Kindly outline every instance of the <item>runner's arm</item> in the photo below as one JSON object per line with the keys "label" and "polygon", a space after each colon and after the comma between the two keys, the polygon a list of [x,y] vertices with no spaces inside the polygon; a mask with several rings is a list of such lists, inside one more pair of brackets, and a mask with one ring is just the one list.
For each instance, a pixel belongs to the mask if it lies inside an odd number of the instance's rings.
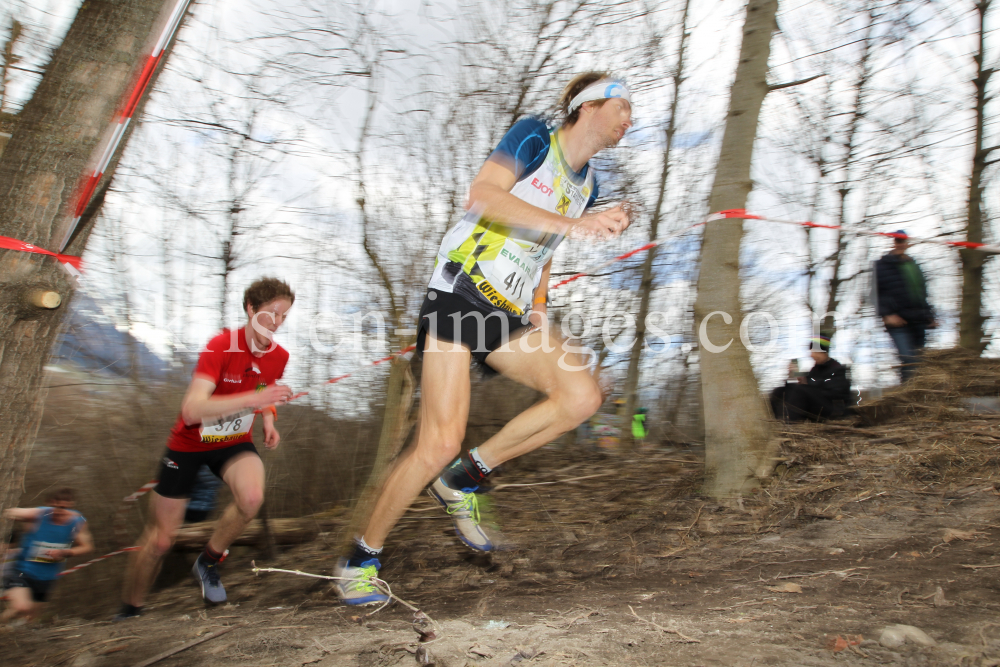
{"label": "runner's arm", "polygon": [[274,426],[276,419],[276,412],[273,405],[264,408],[262,412],[263,424],[264,442],[266,449],[273,449],[277,447],[280,441],[280,435]]}
{"label": "runner's arm", "polygon": [[94,550],[94,544],[91,532],[86,521],[84,521],[81,526],[75,538],[73,547],[64,551],[64,557],[78,556],[88,554]]}
{"label": "runner's arm", "polygon": [[34,521],[38,519],[41,511],[40,508],[13,508],[5,510],[4,514],[7,519],[18,521]]}
{"label": "runner's arm", "polygon": [[539,285],[534,293],[530,319],[531,323],[537,327],[541,327],[548,317],[547,310],[547,294],[552,260],[550,259],[543,268],[541,273]]}
{"label": "runner's arm", "polygon": [[284,385],[271,384],[262,391],[249,391],[218,397],[212,396],[217,385],[206,376],[196,374],[189,387],[182,404],[181,415],[185,424],[190,426],[201,423],[206,420],[232,414],[247,408],[256,408],[278,403],[282,403],[292,395],[291,389]]}
{"label": "runner's arm", "polygon": [[514,172],[496,160],[490,159],[483,166],[471,184],[467,206],[490,220],[512,227],[538,230],[567,236],[575,227],[605,237],[617,235],[629,226],[629,218],[619,205],[603,212],[587,214],[580,218],[568,218],[532,205],[509,193],[517,181]]}

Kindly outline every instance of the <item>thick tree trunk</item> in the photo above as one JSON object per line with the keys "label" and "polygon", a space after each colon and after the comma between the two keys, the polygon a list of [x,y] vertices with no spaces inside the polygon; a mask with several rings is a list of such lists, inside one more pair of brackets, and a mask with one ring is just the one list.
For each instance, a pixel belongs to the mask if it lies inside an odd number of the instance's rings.
{"label": "thick tree trunk", "polygon": [[[981,0],[975,5],[979,22],[978,39],[978,50],[974,57],[978,72],[973,82],[976,94],[974,151],[967,207],[966,242],[983,243],[982,175],[987,163],[988,155],[997,147],[983,148],[985,108],[991,97],[987,93],[987,86],[994,69],[984,67],[984,45],[985,33],[984,20],[992,0]],[[985,347],[983,326],[985,319],[982,313],[983,269],[986,257],[982,252],[964,248],[960,253],[962,268],[962,294],[960,320],[960,347],[981,353]]]}
{"label": "thick tree trunk", "polygon": [[[57,48],[32,99],[23,108],[0,161],[0,234],[56,251],[73,215],[74,196],[83,173],[96,162],[95,153],[103,148],[123,95],[137,76],[174,2],[164,10],[165,0],[89,0],[82,5],[62,44]],[[0,397],[0,510],[13,506],[21,492],[28,454],[37,432],[44,398],[42,373],[73,290],[73,282],[52,258],[0,249]],[[62,306],[51,310],[30,305],[23,296],[34,289],[56,292],[62,297]],[[109,165],[85,220],[93,220],[118,160]],[[89,224],[81,223],[81,229],[64,253],[82,254],[90,231]]]}
{"label": "thick tree trunk", "polygon": [[[695,324],[700,344],[699,357],[705,415],[706,469],[705,492],[715,498],[734,498],[749,489],[757,477],[768,473],[772,463],[773,446],[768,411],[757,385],[747,350],[740,340],[739,330],[742,317],[740,297],[739,255],[743,229],[742,220],[729,219],[708,223],[704,235],[695,312]],[[766,79],[771,33],[776,27],[777,0],[749,0],[742,43],[716,175],[709,202],[710,211],[744,208],[751,188],[750,168],[760,109],[768,90]]]}
{"label": "thick tree trunk", "polygon": [[[636,338],[631,353],[624,392],[626,401],[620,441],[634,445],[631,427],[631,417],[635,414],[640,372],[640,363],[645,342],[646,321],[653,289],[652,278],[654,261],[657,247],[653,246],[647,253],[643,264],[640,288],[640,305],[636,322]],[[678,48],[677,61],[673,78],[673,96],[670,107],[667,126],[664,132],[665,144],[657,200],[651,221],[649,241],[656,241],[668,184],[672,144],[677,126],[680,88],[684,80],[684,61],[688,35],[687,20],[690,0],[685,0],[680,21],[681,35]]]}

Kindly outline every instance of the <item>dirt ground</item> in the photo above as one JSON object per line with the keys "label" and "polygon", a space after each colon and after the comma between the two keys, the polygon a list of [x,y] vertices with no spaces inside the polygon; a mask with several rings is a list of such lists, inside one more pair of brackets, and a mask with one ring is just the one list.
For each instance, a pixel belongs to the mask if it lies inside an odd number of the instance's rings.
{"label": "dirt ground", "polygon": [[[449,519],[424,497],[410,511],[390,538],[383,575],[396,594],[418,607],[437,624],[435,640],[420,644],[412,612],[399,604],[373,614],[339,605],[327,581],[279,573],[252,573],[251,564],[329,575],[341,524],[330,520],[316,542],[291,548],[266,563],[253,553],[237,553],[222,566],[230,604],[206,609],[192,580],[157,591],[143,616],[122,624],[66,619],[0,635],[0,662],[4,665],[131,666],[199,639],[208,639],[156,665],[434,665],[450,667],[516,665],[948,665],[984,667],[1000,665],[1000,632],[998,584],[1000,415],[974,416],[960,408],[963,395],[996,395],[1000,368],[979,375],[958,362],[930,369],[912,385],[863,410],[858,418],[831,424],[780,426],[782,463],[758,493],[731,507],[698,496],[702,453],[696,446],[671,445],[629,455],[544,448],[495,475],[490,508],[511,547],[488,557],[471,553],[453,535]],[[884,628],[897,624],[915,626],[931,637],[934,646],[879,644]]]}

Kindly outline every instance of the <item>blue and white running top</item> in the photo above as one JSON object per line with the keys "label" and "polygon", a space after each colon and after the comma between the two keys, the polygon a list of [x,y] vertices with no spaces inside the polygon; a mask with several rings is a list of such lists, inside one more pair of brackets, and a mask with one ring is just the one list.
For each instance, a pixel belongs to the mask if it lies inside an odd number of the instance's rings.
{"label": "blue and white running top", "polygon": [[[531,310],[532,297],[540,281],[541,271],[563,239],[563,235],[503,225],[484,218],[471,210],[445,236],[439,249],[428,288],[458,295],[487,309],[521,316]],[[490,158],[512,166],[517,180],[510,193],[539,208],[571,218],[579,218],[598,196],[598,187],[589,163],[577,174],[566,161],[559,143],[559,130],[550,130],[542,120],[530,118],[519,121],[505,135]]]}
{"label": "blue and white running top", "polygon": [[86,520],[78,512],[72,512],[73,516],[67,523],[62,525],[53,523],[51,517],[54,510],[50,507],[42,507],[40,514],[32,530],[22,536],[19,556],[15,566],[17,570],[34,579],[42,581],[54,581],[65,566],[65,559],[53,556],[51,552],[72,548],[76,535]]}

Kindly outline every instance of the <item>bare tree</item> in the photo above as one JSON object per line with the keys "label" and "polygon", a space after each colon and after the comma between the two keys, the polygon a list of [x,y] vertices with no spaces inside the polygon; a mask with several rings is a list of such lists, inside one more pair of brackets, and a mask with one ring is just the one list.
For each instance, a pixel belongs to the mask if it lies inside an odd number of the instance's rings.
{"label": "bare tree", "polygon": [[[756,478],[769,473],[773,451],[768,411],[758,389],[747,349],[740,339],[739,330],[742,311],[740,300],[740,248],[743,231],[742,220],[726,219],[709,224],[704,233],[697,299],[695,305],[696,330],[705,333],[699,357],[706,424],[706,469],[705,492],[714,498],[730,498],[742,494]],[[749,0],[740,55],[732,90],[719,161],[709,203],[710,210],[744,209],[751,188],[750,167],[760,108],[768,91],[767,78],[771,34],[776,27],[777,0]]]}
{"label": "bare tree", "polygon": [[[677,131],[680,90],[686,77],[684,71],[687,42],[689,37],[688,16],[690,0],[684,0],[678,25],[680,34],[675,64],[672,75],[672,96],[669,108],[666,126],[663,131],[664,145],[657,195],[650,222],[649,243],[657,240],[659,225],[663,214],[669,180],[674,136]],[[647,251],[642,267],[638,312],[636,318],[635,343],[631,351],[624,390],[625,406],[622,434],[623,441],[631,442],[631,430],[628,421],[635,412],[640,372],[640,364],[645,344],[646,322],[653,290],[653,268],[657,249],[655,245]]]}
{"label": "bare tree", "polygon": [[[984,129],[987,121],[986,108],[994,96],[988,93],[989,80],[996,70],[985,64],[986,19],[992,0],[978,0],[974,6],[978,25],[976,33],[977,49],[973,57],[976,67],[976,75],[972,82],[975,89],[973,155],[967,203],[965,236],[967,242],[984,243],[984,226],[983,193],[986,181],[986,170],[999,159],[988,157],[999,145],[984,146]],[[978,250],[966,248],[960,250],[962,281],[959,346],[980,354],[987,345],[983,327],[985,320],[982,311],[983,285],[983,268],[988,257]]]}
{"label": "bare tree", "polygon": [[[114,120],[118,105],[156,39],[119,39],[123,35],[150,35],[154,27],[163,24],[173,4],[158,0],[117,0],[82,4],[62,44],[57,48],[33,97],[22,109],[0,166],[0,234],[48,248],[62,239],[73,213],[75,186],[93,154],[100,148],[105,131]],[[0,391],[4,397],[0,410],[0,511],[12,505],[20,492],[27,456],[39,425],[43,394],[41,378],[65,308],[52,310],[35,307],[27,297],[34,289],[58,292],[67,303],[74,289],[70,280],[58,265],[45,257],[4,250],[0,254]],[[78,255],[85,248],[94,214],[100,205],[117,163],[114,159],[105,171],[95,199],[66,251]],[[81,70],[80,61],[87,61],[88,67]]]}

